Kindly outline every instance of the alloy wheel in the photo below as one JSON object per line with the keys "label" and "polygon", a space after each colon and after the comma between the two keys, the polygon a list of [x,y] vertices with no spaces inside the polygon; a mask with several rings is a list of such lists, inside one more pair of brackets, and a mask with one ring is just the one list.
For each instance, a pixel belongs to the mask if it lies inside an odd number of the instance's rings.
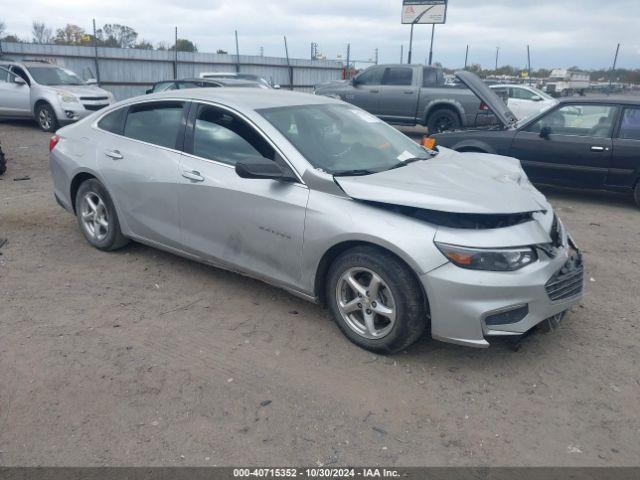
{"label": "alloy wheel", "polygon": [[339,312],[349,328],[362,337],[369,339],[381,339],[390,333],[396,322],[396,305],[392,292],[381,276],[369,269],[360,267],[354,267],[345,271],[338,280],[336,287],[336,299]]}
{"label": "alloy wheel", "polygon": [[94,239],[99,242],[105,239],[109,232],[109,223],[108,212],[105,204],[101,197],[95,192],[87,192],[83,197],[81,203],[81,219],[83,227],[88,234]]}
{"label": "alloy wheel", "polygon": [[48,130],[50,129],[53,123],[53,119],[50,111],[46,108],[42,108],[39,110],[39,114],[38,116],[40,124],[43,129]]}

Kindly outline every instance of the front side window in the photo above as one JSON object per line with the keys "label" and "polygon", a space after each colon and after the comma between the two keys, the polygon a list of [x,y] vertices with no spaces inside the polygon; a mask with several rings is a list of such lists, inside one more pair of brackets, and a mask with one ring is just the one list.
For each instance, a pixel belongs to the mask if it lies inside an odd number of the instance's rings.
{"label": "front side window", "polygon": [[541,98],[536,94],[526,89],[520,88],[511,88],[510,97],[516,99],[527,100],[532,101],[536,98]]}
{"label": "front side window", "polygon": [[383,78],[385,70],[384,68],[371,68],[357,76],[357,83],[361,85],[381,85]]}
{"label": "front side window", "polygon": [[98,123],[99,128],[108,132],[121,135],[122,134],[127,112],[127,107],[115,110],[104,116]]}
{"label": "front side window", "polygon": [[273,108],[258,110],[279,132],[283,134],[314,167],[335,175],[358,174],[374,173],[401,166],[406,160],[417,158],[431,158],[434,152],[429,152],[395,129],[369,113],[349,105],[321,104]]}
{"label": "front side window", "polygon": [[166,91],[171,90],[175,90],[175,82],[161,82],[163,83],[159,83],[154,86],[153,91],[154,93]]}
{"label": "front side window", "polygon": [[587,136],[603,138],[610,137],[617,107],[601,105],[565,105],[546,114],[542,118],[526,128],[526,131],[539,133],[542,128],[548,128],[554,134],[580,136]]}
{"label": "front side window", "polygon": [[84,81],[78,77],[75,73],[70,70],[57,67],[37,66],[31,66],[27,68],[33,79],[34,77],[35,82],[41,85],[53,86],[58,85],[83,85]]}
{"label": "front side window", "polygon": [[200,157],[232,165],[243,159],[253,156],[261,156],[272,160],[276,157],[273,149],[254,128],[238,117],[222,109],[204,105],[200,105],[195,122],[193,136],[193,154]]}
{"label": "front side window", "polygon": [[151,102],[130,106],[125,125],[124,134],[126,137],[164,147],[171,148],[176,148],[177,137],[181,127],[184,104],[183,102]]}
{"label": "front side window", "polygon": [[619,137],[622,139],[627,139],[640,140],[640,108],[627,108],[623,111]]}
{"label": "front side window", "polygon": [[408,86],[412,85],[413,69],[404,67],[392,67],[387,69],[383,82],[384,85],[401,86]]}
{"label": "front side window", "polygon": [[15,83],[15,81],[16,75],[8,70],[4,69],[5,68],[0,67],[0,83]]}

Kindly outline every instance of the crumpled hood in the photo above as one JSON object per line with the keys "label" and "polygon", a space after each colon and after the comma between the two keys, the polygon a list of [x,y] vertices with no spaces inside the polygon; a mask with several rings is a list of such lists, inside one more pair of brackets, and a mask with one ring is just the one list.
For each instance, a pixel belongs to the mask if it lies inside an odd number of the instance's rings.
{"label": "crumpled hood", "polygon": [[345,193],[354,199],[454,213],[491,214],[508,214],[534,212],[548,209],[549,205],[544,197],[528,180],[517,159],[481,153],[460,153],[441,147],[438,155],[430,160],[416,162],[403,167],[367,176],[335,177],[335,180]]}

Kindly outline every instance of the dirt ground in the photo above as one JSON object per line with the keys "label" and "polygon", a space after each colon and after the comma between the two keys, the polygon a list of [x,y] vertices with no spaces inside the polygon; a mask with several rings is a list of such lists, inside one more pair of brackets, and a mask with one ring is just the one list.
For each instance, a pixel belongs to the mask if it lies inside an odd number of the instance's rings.
{"label": "dirt ground", "polygon": [[202,265],[136,243],[116,253],[100,253],[85,242],[73,217],[54,203],[47,157],[49,136],[30,123],[0,123],[0,140],[9,160],[8,171],[0,180],[0,238],[7,238],[0,257],[0,465],[98,466],[103,465],[422,465],[595,466],[640,465],[640,213],[627,198],[607,194],[545,190],[586,255],[587,296],[554,333],[530,336],[517,354],[502,343],[481,351],[424,339],[404,353],[391,357],[375,356],[350,344],[322,309],[262,283]]}

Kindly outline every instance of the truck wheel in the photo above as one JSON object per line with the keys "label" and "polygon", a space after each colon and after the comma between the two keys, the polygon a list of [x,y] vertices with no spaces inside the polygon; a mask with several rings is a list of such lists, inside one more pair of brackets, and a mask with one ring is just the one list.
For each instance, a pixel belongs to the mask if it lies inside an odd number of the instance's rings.
{"label": "truck wheel", "polygon": [[457,113],[449,109],[441,108],[433,111],[429,116],[427,123],[428,133],[431,134],[439,133],[450,130],[458,130],[461,126],[461,122]]}
{"label": "truck wheel", "polygon": [[3,152],[1,146],[0,149],[0,175],[3,175],[6,171],[6,158]]}
{"label": "truck wheel", "polygon": [[36,120],[43,131],[48,132],[55,132],[58,128],[59,124],[56,115],[51,106],[45,103],[40,103],[36,108],[35,114]]}
{"label": "truck wheel", "polygon": [[639,180],[636,184],[634,191],[634,199],[636,204],[640,209],[640,182]]}
{"label": "truck wheel", "polygon": [[345,252],[336,259],[329,269],[326,286],[328,306],[336,322],[342,331],[353,343],[367,350],[379,353],[393,353],[402,350],[418,340],[427,327],[428,315],[421,289],[411,270],[392,255],[380,249],[366,246],[353,248]]}

